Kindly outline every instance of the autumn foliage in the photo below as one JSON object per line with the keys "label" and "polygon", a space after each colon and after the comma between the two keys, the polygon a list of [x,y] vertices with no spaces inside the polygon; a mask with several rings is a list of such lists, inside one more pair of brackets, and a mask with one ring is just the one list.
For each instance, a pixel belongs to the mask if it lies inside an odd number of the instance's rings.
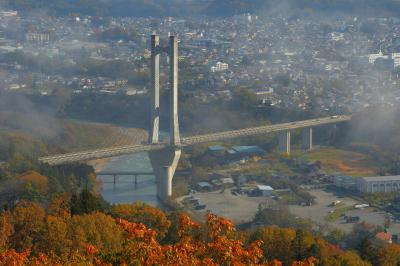
{"label": "autumn foliage", "polygon": [[[158,233],[165,235],[170,223],[163,212],[153,207],[135,204],[130,206],[126,205],[114,208],[114,214],[119,213],[125,218],[117,218],[98,212],[81,215],[70,215],[63,210],[64,202],[62,198],[57,198],[56,202],[60,203],[61,209],[54,208],[54,204],[50,205],[51,214],[46,215],[45,211],[38,203],[26,202],[20,202],[12,212],[2,211],[0,218],[1,243],[0,258],[0,265],[151,265],[272,265],[277,266],[282,264],[276,260],[268,262],[264,257],[262,247],[262,241],[258,240],[246,245],[238,239],[233,224],[228,220],[209,214],[203,225],[195,222],[186,214],[180,214],[176,233],[178,241],[174,243],[162,243],[158,239]],[[134,217],[138,219],[137,213],[141,214],[143,221],[155,227],[159,226],[164,229],[158,231],[150,228],[140,221],[132,222],[125,219]],[[314,265],[315,260],[311,258],[293,265]]]}
{"label": "autumn foliage", "polygon": [[[355,251],[345,251],[308,232],[288,228],[266,227],[248,232],[237,232],[232,222],[226,219],[208,213],[205,222],[199,223],[191,219],[187,214],[179,213],[168,215],[156,208],[140,203],[115,206],[108,215],[97,211],[80,215],[72,215],[68,210],[69,198],[64,195],[53,200],[46,211],[39,204],[25,201],[19,202],[13,210],[0,212],[0,265],[161,265],[253,265],[276,266],[350,265],[369,266],[369,262],[363,261]],[[377,259],[378,265],[397,265],[400,261],[400,248],[396,245],[390,245],[379,250]]]}

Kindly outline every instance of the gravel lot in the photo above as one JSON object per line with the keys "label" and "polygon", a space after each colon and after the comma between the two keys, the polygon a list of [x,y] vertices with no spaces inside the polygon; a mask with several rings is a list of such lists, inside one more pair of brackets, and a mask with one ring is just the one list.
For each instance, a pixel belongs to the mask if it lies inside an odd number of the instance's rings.
{"label": "gravel lot", "polygon": [[[190,211],[201,217],[208,211],[231,220],[236,224],[252,221],[258,209],[259,204],[265,203],[270,199],[266,197],[249,197],[246,195],[233,195],[229,189],[222,192],[218,191],[204,193],[198,192],[192,195],[199,200],[200,204],[206,204],[206,209],[199,211]],[[320,189],[308,191],[316,198],[314,206],[305,206],[293,205],[289,206],[290,213],[302,218],[310,219],[319,224],[337,228],[347,233],[351,232],[355,223],[346,223],[345,219],[341,217],[333,221],[328,221],[327,218],[332,210],[337,210],[352,206],[363,203],[350,197],[345,197]],[[361,221],[367,222],[371,224],[383,226],[386,220],[386,213],[369,207],[364,209],[354,209],[346,211],[344,215],[351,216],[359,216]],[[392,226],[388,231],[394,234],[400,234],[400,224],[392,222]],[[338,206],[329,206],[333,201],[342,201]],[[184,197],[176,200],[180,202]]]}
{"label": "gravel lot", "polygon": [[231,193],[230,189],[227,189],[223,192],[219,191],[206,193],[197,192],[193,196],[199,199],[200,203],[206,205],[205,210],[201,211],[195,211],[198,213],[203,213],[205,214],[208,210],[217,215],[227,218],[231,220],[236,224],[240,224],[244,222],[248,222],[252,220],[258,210],[259,203],[264,203],[267,199],[264,197],[249,197],[246,195],[238,195],[236,196]]}

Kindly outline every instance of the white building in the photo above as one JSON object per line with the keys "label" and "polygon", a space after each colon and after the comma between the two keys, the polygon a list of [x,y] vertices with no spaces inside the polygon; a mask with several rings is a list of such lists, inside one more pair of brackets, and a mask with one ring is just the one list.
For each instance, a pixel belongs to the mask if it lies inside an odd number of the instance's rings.
{"label": "white building", "polygon": [[374,64],[376,60],[381,58],[382,59],[389,59],[389,56],[388,55],[384,55],[381,50],[379,53],[375,54],[369,54],[368,59],[369,57],[369,62],[370,64]]}
{"label": "white building", "polygon": [[16,11],[0,11],[0,16],[3,17],[16,17],[18,16],[18,12]]}
{"label": "white building", "polygon": [[336,32],[332,32],[331,35],[331,39],[334,41],[340,41],[344,40],[344,33]]}
{"label": "white building", "polygon": [[357,180],[357,190],[363,193],[366,193],[385,192],[385,193],[392,192],[400,191],[400,175],[396,175],[398,176],[386,176],[368,177],[364,177]]}
{"label": "white building", "polygon": [[51,34],[47,33],[31,32],[27,32],[25,36],[27,41],[32,42],[49,42],[50,40],[50,35]]}
{"label": "white building", "polygon": [[211,67],[211,72],[218,72],[222,71],[227,70],[229,69],[229,65],[226,63],[221,62],[217,62],[216,65]]}
{"label": "white building", "polygon": [[394,67],[396,67],[400,66],[400,53],[392,53],[391,56],[392,59],[394,64]]}
{"label": "white building", "polygon": [[273,194],[274,190],[271,186],[265,185],[257,185],[257,194],[261,196],[271,196]]}

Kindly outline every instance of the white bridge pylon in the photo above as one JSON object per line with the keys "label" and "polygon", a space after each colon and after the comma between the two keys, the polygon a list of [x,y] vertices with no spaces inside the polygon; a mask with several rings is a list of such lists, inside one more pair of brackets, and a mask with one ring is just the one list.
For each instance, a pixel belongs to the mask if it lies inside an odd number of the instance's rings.
{"label": "white bridge pylon", "polygon": [[151,74],[152,84],[151,99],[152,103],[149,140],[149,144],[156,145],[159,143],[160,98],[160,54],[164,52],[168,54],[169,58],[169,107],[170,138],[169,145],[160,150],[149,151],[150,160],[156,177],[158,197],[162,200],[166,199],[172,195],[172,181],[181,155],[178,113],[178,39],[174,36],[169,36],[169,46],[163,48],[159,44],[159,35],[151,35]]}

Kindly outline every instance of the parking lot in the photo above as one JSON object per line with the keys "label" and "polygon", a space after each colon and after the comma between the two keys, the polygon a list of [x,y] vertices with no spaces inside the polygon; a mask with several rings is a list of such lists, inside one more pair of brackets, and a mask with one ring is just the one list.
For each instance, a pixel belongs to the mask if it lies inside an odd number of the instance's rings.
{"label": "parking lot", "polygon": [[[364,221],[370,224],[379,225],[383,226],[387,218],[387,213],[370,207],[362,209],[353,209],[354,205],[364,203],[349,197],[342,196],[333,192],[320,189],[308,191],[315,197],[315,204],[311,206],[303,206],[293,205],[289,207],[290,212],[299,217],[311,219],[319,224],[324,225],[326,224],[344,231],[345,232],[349,232],[353,229],[354,223],[347,223],[343,216],[343,215],[355,217],[359,217],[359,221]],[[392,226],[389,230],[393,233],[400,233],[400,225],[392,222]],[[332,213],[336,211],[343,214],[342,216],[338,215],[336,218]],[[331,202],[340,201],[339,205],[331,206]],[[329,220],[329,217],[335,217],[335,218]]]}
{"label": "parking lot", "polygon": [[198,199],[199,203],[206,206],[204,210],[194,211],[199,214],[204,214],[209,211],[215,214],[232,220],[235,224],[239,224],[253,220],[255,215],[258,210],[259,203],[264,203],[270,198],[262,197],[250,197],[246,195],[233,195],[230,189],[223,191],[218,191],[202,193],[203,192],[197,192],[192,196]]}
{"label": "parking lot", "polygon": [[[382,226],[386,223],[388,215],[386,212],[370,207],[359,209],[354,208],[355,205],[365,203],[356,199],[322,189],[315,189],[309,191],[315,198],[315,203],[311,206],[290,205],[289,209],[291,213],[298,217],[310,219],[320,225],[327,225],[333,228],[337,228],[347,233],[351,232],[355,223],[364,221],[370,224]],[[197,216],[202,217],[209,211],[215,214],[232,220],[235,224],[239,224],[251,221],[254,217],[259,208],[259,204],[265,204],[272,199],[269,197],[250,197],[246,195],[232,195],[230,188],[224,191],[204,192],[197,192],[190,197],[199,203],[205,209],[197,209],[192,206],[188,208]],[[391,226],[388,231],[393,234],[400,234],[400,223],[391,222]],[[359,217],[359,220],[351,222],[346,221],[345,216],[350,217]],[[183,203],[188,197],[186,196],[176,200],[184,205]],[[341,202],[335,206],[331,206],[334,201]]]}

